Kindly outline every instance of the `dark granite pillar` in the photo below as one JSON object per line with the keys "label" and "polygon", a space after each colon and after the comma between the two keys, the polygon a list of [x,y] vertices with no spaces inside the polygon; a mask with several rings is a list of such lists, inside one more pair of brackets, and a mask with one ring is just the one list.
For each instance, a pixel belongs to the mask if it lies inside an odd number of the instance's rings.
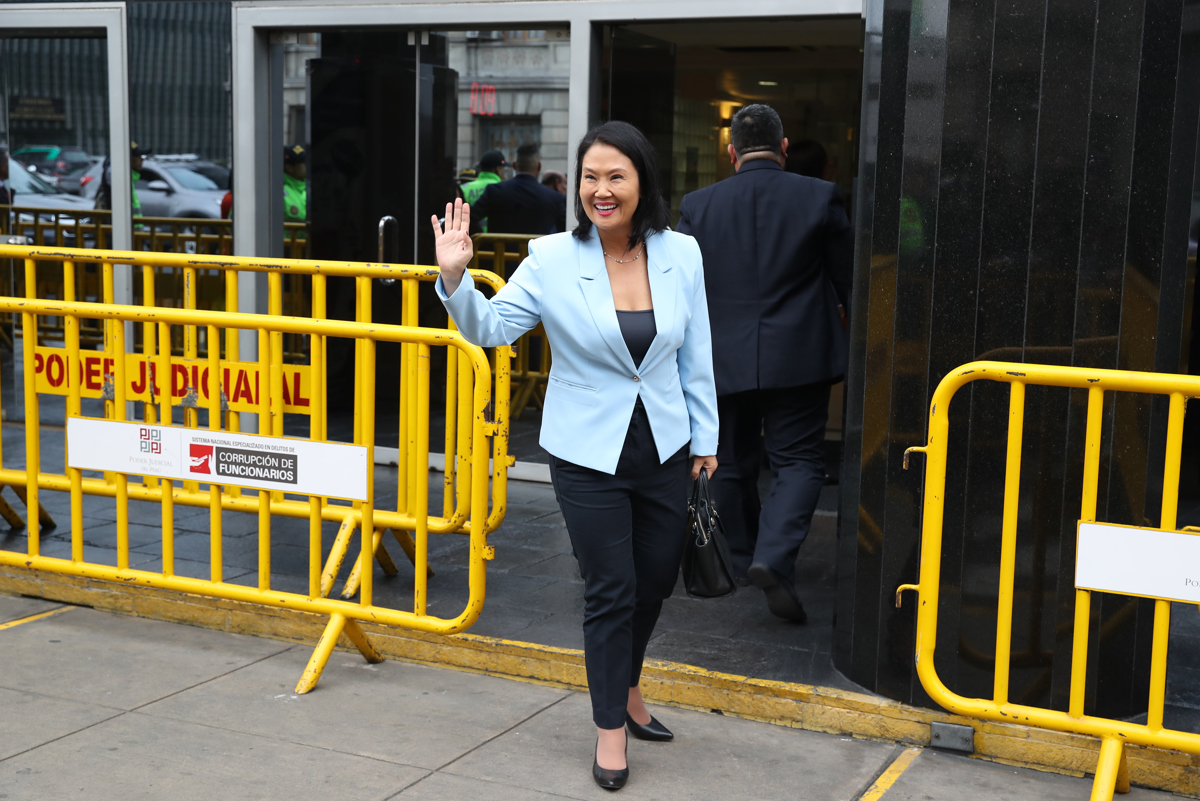
{"label": "dark granite pillar", "polygon": [[[913,670],[915,605],[894,609],[895,587],[916,579],[921,509],[921,469],[901,470],[903,449],[925,442],[929,397],[943,376],[962,362],[985,359],[1185,373],[1191,302],[1188,244],[1200,103],[1200,0],[867,0],[858,225],[841,517],[835,664],[856,682],[895,699],[929,705]],[[1073,619],[1074,532],[1080,504],[1085,396],[1065,390],[1031,387],[1027,396],[1010,698],[1014,701],[1066,709]],[[960,392],[953,405],[936,665],[950,689],[968,696],[990,696],[992,684],[1008,389],[979,381]],[[1143,396],[1109,397],[1105,421],[1098,517],[1111,523],[1158,524],[1166,407]],[[1098,596],[1093,605],[1088,711],[1123,718],[1146,708],[1151,605],[1120,596]]]}

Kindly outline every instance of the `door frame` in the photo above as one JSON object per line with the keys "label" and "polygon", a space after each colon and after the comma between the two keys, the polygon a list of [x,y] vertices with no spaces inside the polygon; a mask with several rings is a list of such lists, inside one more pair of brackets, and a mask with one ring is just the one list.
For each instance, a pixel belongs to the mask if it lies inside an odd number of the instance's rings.
{"label": "door frame", "polygon": [[[108,98],[109,110],[109,147],[112,169],[112,248],[118,250],[131,250],[133,245],[132,226],[132,195],[130,149],[117,144],[130,142],[128,82],[128,32],[125,2],[57,3],[0,4],[0,30],[45,31],[47,38],[53,38],[55,32],[87,30],[104,32],[106,40]],[[132,271],[128,265],[114,265],[114,301],[119,304],[132,303]]]}

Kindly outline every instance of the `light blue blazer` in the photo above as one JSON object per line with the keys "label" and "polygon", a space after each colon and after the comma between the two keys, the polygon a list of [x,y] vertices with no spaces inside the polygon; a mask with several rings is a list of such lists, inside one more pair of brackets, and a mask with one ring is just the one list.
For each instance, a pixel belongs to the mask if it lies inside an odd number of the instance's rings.
{"label": "light blue blazer", "polygon": [[465,339],[485,348],[510,344],[541,322],[545,326],[553,356],[542,417],[540,445],[557,458],[614,475],[637,397],[643,400],[661,462],[690,442],[691,455],[716,455],[718,424],[709,321],[700,248],[691,236],[667,231],[650,236],[645,244],[657,335],[637,368],[622,337],[598,235],[580,243],[569,231],[531,241],[529,256],[490,302],[467,279],[448,297],[440,277],[435,284],[437,292]]}

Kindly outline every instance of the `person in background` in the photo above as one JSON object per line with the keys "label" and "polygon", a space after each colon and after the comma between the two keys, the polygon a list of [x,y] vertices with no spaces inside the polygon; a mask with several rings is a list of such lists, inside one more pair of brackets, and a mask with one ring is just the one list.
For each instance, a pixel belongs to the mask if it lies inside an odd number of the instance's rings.
{"label": "person in background", "polygon": [[514,178],[488,186],[473,207],[476,213],[488,221],[488,233],[545,235],[565,231],[565,195],[539,183],[538,178],[541,168],[538,144],[526,144],[519,147],[514,167]]}
{"label": "person in background", "polygon": [[296,144],[284,148],[284,222],[305,222],[307,218],[306,150],[303,146]]}
{"label": "person in background", "polygon": [[[782,169],[789,149],[778,114],[768,106],[756,104],[743,107],[732,120],[729,154],[736,171],[730,178],[684,196],[677,231],[695,236],[702,250],[711,323],[720,426],[718,458],[723,468],[713,481],[714,502],[724,523],[736,579],[763,589],[771,614],[802,624],[808,619],[794,585],[796,558],[810,527],[825,477],[825,434],[831,385],[843,379],[849,348],[844,319],[837,308],[849,306],[854,237],[836,184],[789,173]],[[764,443],[774,477],[767,498],[760,504],[757,485]]]}
{"label": "person in background", "polygon": [[[464,202],[474,205],[484,193],[488,187],[503,180],[501,172],[508,164],[503,153],[498,150],[492,150],[483,154],[476,172],[477,178],[461,186],[461,192]],[[478,229],[484,232],[488,231],[487,220],[481,215],[476,214],[475,219]]]}
{"label": "person in background", "polygon": [[567,181],[566,177],[563,173],[552,170],[547,170],[542,173],[541,182],[544,185],[564,195],[564,197],[567,193]]}
{"label": "person in background", "polygon": [[483,348],[509,344],[542,323],[554,354],[539,441],[550,454],[551,478],[583,577],[585,663],[597,740],[592,779],[604,789],[618,790],[628,779],[626,730],[643,740],[669,741],[674,735],[650,715],[639,692],[642,663],[663,603],[676,584],[686,540],[688,477],[716,471],[717,417],[710,331],[700,250],[692,238],[669,231],[670,211],[659,189],[655,151],[640,131],[627,123],[611,121],[590,130],[577,149],[575,210],[579,225],[572,231],[530,241],[529,256],[489,301],[464,273],[474,251],[469,233],[470,207],[459,202],[446,208],[444,228],[433,218],[440,275],[434,288],[463,336]]}
{"label": "person in background", "polygon": [[[151,151],[147,148],[142,148],[135,142],[131,142],[130,154],[131,176],[131,196],[132,216],[137,217],[142,217],[142,209],[136,186],[141,177],[140,171],[143,165],[145,156],[150,155]],[[94,209],[111,210],[112,192],[111,157],[106,157],[103,165],[101,177],[95,200]]]}

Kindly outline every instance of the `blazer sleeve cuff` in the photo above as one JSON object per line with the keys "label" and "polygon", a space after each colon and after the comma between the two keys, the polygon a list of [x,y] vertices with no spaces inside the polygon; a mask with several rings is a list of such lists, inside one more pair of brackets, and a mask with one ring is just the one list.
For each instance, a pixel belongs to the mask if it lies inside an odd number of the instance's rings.
{"label": "blazer sleeve cuff", "polygon": [[697,433],[693,435],[689,449],[691,456],[715,456],[717,452],[717,437],[713,435]]}
{"label": "blazer sleeve cuff", "polygon": [[474,280],[469,272],[464,272],[458,288],[456,290],[453,295],[447,294],[443,279],[440,274],[434,284],[436,294],[443,303],[451,303],[455,299],[460,299],[464,293],[461,291],[464,284],[471,283],[473,286]]}

